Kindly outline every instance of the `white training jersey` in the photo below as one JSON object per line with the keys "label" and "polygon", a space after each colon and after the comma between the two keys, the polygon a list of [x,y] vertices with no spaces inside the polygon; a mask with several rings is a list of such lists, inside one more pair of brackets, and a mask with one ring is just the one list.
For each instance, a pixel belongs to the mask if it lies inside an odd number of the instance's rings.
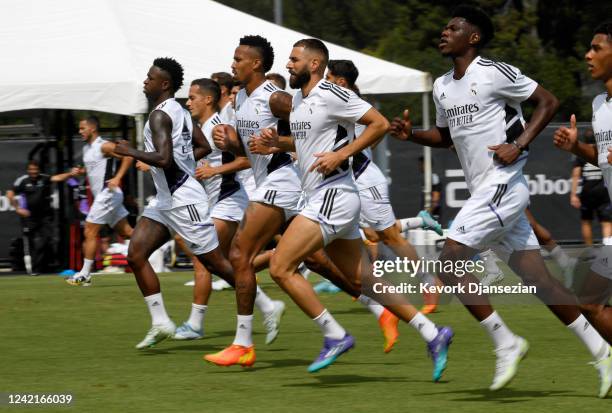
{"label": "white training jersey", "polygon": [[[157,193],[155,199],[148,205],[163,210],[209,201],[202,186],[194,177],[196,163],[194,158],[192,140],[193,123],[190,115],[173,97],[159,104],[151,113],[155,111],[161,111],[167,114],[172,122],[172,130],[171,134],[173,149],[173,159],[171,165],[165,169],[151,166],[151,173]],[[144,142],[146,152],[155,152],[150,125],[148,120],[144,129]]]}
{"label": "white training jersey", "polygon": [[[106,181],[114,177],[116,173],[116,169],[117,163],[115,159],[111,157],[106,157],[102,152],[102,145],[108,141],[98,136],[91,144],[85,144],[83,151],[83,162],[86,169],[87,176],[92,194],[94,198],[106,188]],[[121,189],[117,187],[116,191],[121,191]]]}
{"label": "white training jersey", "polygon": [[322,187],[330,187],[357,190],[353,177],[350,159],[346,160],[332,173],[324,175],[316,171],[309,172],[309,168],[317,161],[313,154],[336,151],[346,146],[355,138],[355,124],[372,106],[360,98],[353,91],[341,87],[321,79],[305,98],[300,89],[293,98],[293,104],[290,120],[291,133],[294,138],[303,190],[307,195]]}
{"label": "white training jersey", "polygon": [[224,124],[233,124],[235,119],[235,112],[231,101],[230,101],[222,108],[220,110],[218,114]]}
{"label": "white training jersey", "polygon": [[[378,166],[374,163],[373,159],[372,148],[368,147],[353,156],[353,163],[352,165],[353,173],[357,186],[360,191],[366,189],[379,185],[388,183],[386,178]],[[367,127],[365,125],[355,124],[355,136],[359,137]]]}
{"label": "white training jersey", "polygon": [[259,135],[262,129],[270,127],[276,128],[279,119],[273,115],[269,103],[271,95],[280,90],[272,83],[266,80],[248,96],[244,88],[239,91],[236,97],[236,114],[234,126],[239,135],[251,164],[257,188],[262,188],[286,191],[300,191],[300,181],[289,153],[284,152],[267,155],[252,154],[249,150],[247,145],[251,135]]}
{"label": "white training jersey", "polygon": [[491,61],[478,56],[468,67],[463,77],[459,80],[453,79],[453,70],[435,80],[433,90],[433,97],[436,108],[436,123],[438,127],[448,128],[464,172],[466,182],[471,195],[485,184],[503,184],[520,175],[527,158],[527,152],[522,153],[513,164],[506,166],[501,165],[493,159],[493,151],[488,150],[488,146],[512,142],[523,132],[525,122],[523,118],[520,103],[530,97],[538,85],[535,81],[523,75],[517,68],[504,63]]}
{"label": "white training jersey", "polygon": [[612,99],[607,99],[607,93],[602,93],[594,98],[592,105],[593,106],[592,125],[593,130],[598,152],[598,164],[601,169],[610,198],[612,201],[612,168],[607,159],[608,153],[608,148],[612,147]]}
{"label": "white training jersey", "polygon": [[[211,204],[211,206],[240,190],[241,185],[235,173],[216,175],[202,181],[203,185]],[[210,167],[218,167],[222,165],[233,161],[235,157],[232,153],[218,149],[214,144],[213,135],[213,131],[214,127],[225,123],[219,114],[217,112],[205,121],[201,128],[203,133],[207,140],[211,148],[212,152],[198,162],[198,166],[207,161]]]}
{"label": "white training jersey", "polygon": [[[219,115],[221,119],[224,124],[229,124],[235,126],[235,111],[233,106],[231,102],[228,102],[225,107],[220,110]],[[254,179],[253,172],[252,168],[248,168],[237,172],[237,176],[241,183]]]}

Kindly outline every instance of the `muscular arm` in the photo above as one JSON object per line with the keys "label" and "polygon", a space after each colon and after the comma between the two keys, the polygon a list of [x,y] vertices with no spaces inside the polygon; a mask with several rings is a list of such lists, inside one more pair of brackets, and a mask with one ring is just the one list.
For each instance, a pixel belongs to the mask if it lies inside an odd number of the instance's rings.
{"label": "muscular arm", "polygon": [[578,141],[575,147],[571,152],[590,163],[594,165],[598,165],[598,152],[596,144],[589,144],[582,142]]}
{"label": "muscular arm", "polygon": [[282,91],[277,91],[270,96],[269,103],[272,114],[276,117],[289,122],[289,118],[292,106],[292,96],[286,92]]}
{"label": "muscular arm", "polygon": [[246,152],[241,139],[238,135],[238,133],[232,126],[228,125],[220,125],[216,127],[215,126],[215,130],[223,126],[223,128],[227,137],[227,150],[231,152],[237,156],[246,156]]}
{"label": "muscular arm", "polygon": [[222,175],[240,171],[246,169],[250,168],[251,166],[250,162],[247,157],[243,156],[238,156],[232,161],[215,168],[216,173]]}
{"label": "muscular arm", "polygon": [[450,134],[449,128],[436,127],[428,130],[417,130],[413,131],[412,136],[409,140],[422,145],[427,146],[439,148],[447,148],[453,145],[453,143]]}
{"label": "muscular arm", "polygon": [[536,104],[535,109],[529,123],[523,132],[515,141],[523,148],[529,145],[546,126],[550,121],[556,112],[559,106],[559,101],[554,95],[539,85],[537,87],[528,100]]}
{"label": "muscular arm", "polygon": [[413,130],[408,108],[404,110],[402,118],[397,117],[392,121],[390,130],[391,136],[399,140],[406,141],[411,141],[426,146],[442,148],[447,148],[453,145],[449,129],[446,127],[436,127],[426,130]]}
{"label": "muscular arm", "polygon": [[50,181],[55,183],[59,182],[63,182],[69,179],[69,178],[79,176],[84,174],[85,172],[85,168],[83,167],[72,167],[71,171],[59,174],[54,175],[50,177]]}
{"label": "muscular arm", "polygon": [[202,131],[198,126],[194,124],[192,136],[193,148],[194,157],[196,161],[203,158],[212,152],[212,150],[207,140]]}
{"label": "muscular arm", "polygon": [[371,107],[362,117],[358,122],[359,123],[367,126],[361,135],[346,146],[338,151],[345,159],[366,148],[378,143],[389,129],[390,125],[386,118],[375,109]]}
{"label": "muscular arm", "polygon": [[164,169],[169,167],[172,163],[173,159],[173,151],[171,134],[172,128],[172,122],[169,116],[161,111],[157,110],[152,112],[149,118],[149,124],[152,134],[152,138],[153,144],[156,150],[152,152],[146,152],[135,149],[124,143],[118,143],[115,148],[115,152],[120,155],[126,156],[130,156],[149,165]]}

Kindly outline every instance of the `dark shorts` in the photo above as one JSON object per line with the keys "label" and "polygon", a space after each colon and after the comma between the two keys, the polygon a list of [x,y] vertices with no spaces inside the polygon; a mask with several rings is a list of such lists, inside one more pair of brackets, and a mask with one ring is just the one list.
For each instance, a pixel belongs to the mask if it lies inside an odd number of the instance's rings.
{"label": "dark shorts", "polygon": [[612,208],[607,190],[604,187],[603,190],[584,191],[580,194],[581,206],[580,210],[581,220],[593,221],[595,214],[600,222],[607,222],[612,221]]}

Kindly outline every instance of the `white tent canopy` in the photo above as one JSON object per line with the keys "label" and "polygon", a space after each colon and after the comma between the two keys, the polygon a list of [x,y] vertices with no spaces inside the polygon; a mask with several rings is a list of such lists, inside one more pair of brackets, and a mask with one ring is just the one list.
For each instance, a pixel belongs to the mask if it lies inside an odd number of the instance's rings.
{"label": "white tent canopy", "polygon": [[[273,24],[212,1],[202,0],[3,0],[0,6],[0,49],[4,58],[0,70],[0,112],[24,109],[45,108],[94,110],[129,115],[147,112],[147,103],[142,92],[142,82],[155,57],[172,56],[184,66],[186,86],[194,78],[207,77],[218,71],[229,71],[234,50],[240,37],[249,34],[259,34],[269,39],[275,50],[276,57],[273,71],[286,75],[285,65],[293,43],[308,36]],[[331,59],[351,59],[360,70],[358,85],[364,94],[406,93],[420,93],[432,90],[429,74],[372,57],[328,42]],[[186,97],[185,85],[177,96]]]}

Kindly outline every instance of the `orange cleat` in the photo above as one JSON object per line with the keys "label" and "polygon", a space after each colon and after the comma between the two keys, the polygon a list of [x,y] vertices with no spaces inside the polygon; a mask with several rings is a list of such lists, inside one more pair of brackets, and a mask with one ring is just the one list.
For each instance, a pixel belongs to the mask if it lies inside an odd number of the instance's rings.
{"label": "orange cleat", "polygon": [[247,347],[233,344],[217,353],[204,356],[204,360],[219,366],[223,366],[240,365],[244,367],[250,367],[255,363],[256,359],[254,345]]}
{"label": "orange cleat", "polygon": [[385,308],[379,319],[378,318],[379,325],[383,333],[385,340],[384,352],[389,353],[393,348],[393,347],[398,340],[399,334],[398,328],[399,318]]}

